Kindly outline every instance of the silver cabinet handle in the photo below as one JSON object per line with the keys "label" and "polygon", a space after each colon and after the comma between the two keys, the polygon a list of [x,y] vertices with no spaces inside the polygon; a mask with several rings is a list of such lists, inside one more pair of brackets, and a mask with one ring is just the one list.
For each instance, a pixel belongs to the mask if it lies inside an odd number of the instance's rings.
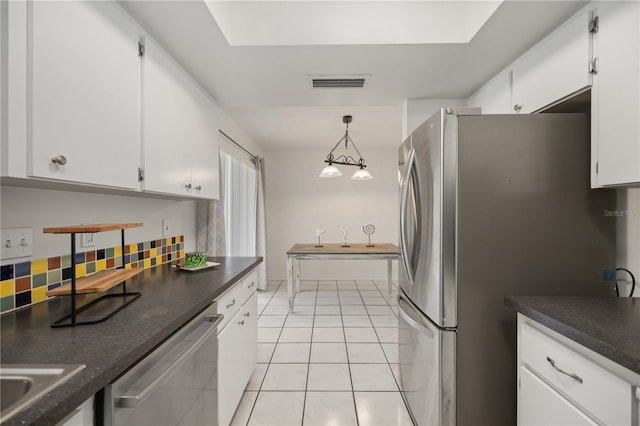
{"label": "silver cabinet handle", "polygon": [[67,162],[67,158],[63,155],[56,155],[58,156],[54,157],[51,159],[52,163],[60,165],[65,165]]}
{"label": "silver cabinet handle", "polygon": [[575,374],[567,372],[562,369],[556,365],[555,361],[551,358],[547,356],[546,359],[551,365],[555,370],[576,380],[577,381],[582,384],[583,383],[583,379],[579,376]]}
{"label": "silver cabinet handle", "polygon": [[408,198],[409,186],[408,181],[411,175],[415,160],[415,150],[413,149],[409,152],[409,156],[405,165],[406,168],[401,182],[400,207],[401,208],[400,215],[400,230],[399,235],[402,262],[404,266],[411,286],[413,285],[413,276],[410,263],[407,257],[409,254],[405,236],[406,220],[405,218]]}
{"label": "silver cabinet handle", "polygon": [[516,111],[520,111],[522,109],[522,105],[518,104],[515,104],[513,108],[515,112]]}
{"label": "silver cabinet handle", "polygon": [[255,286],[255,282],[252,281],[250,285],[249,284],[248,288],[251,288]]}
{"label": "silver cabinet handle", "polygon": [[186,184],[185,187],[186,189],[190,189],[192,188],[192,184],[190,183],[188,184]]}
{"label": "silver cabinet handle", "polygon": [[226,305],[226,309],[230,308],[231,306],[235,305],[236,301],[235,297],[232,301],[232,303]]}
{"label": "silver cabinet handle", "polygon": [[238,324],[243,325],[246,323],[244,322],[246,321],[242,320],[238,322]]}
{"label": "silver cabinet handle", "polygon": [[249,314],[251,313],[248,312],[244,313],[245,318],[246,317],[249,317],[251,315]]}
{"label": "silver cabinet handle", "polygon": [[201,187],[203,186],[199,185],[194,188],[198,191],[199,191],[203,188]]}

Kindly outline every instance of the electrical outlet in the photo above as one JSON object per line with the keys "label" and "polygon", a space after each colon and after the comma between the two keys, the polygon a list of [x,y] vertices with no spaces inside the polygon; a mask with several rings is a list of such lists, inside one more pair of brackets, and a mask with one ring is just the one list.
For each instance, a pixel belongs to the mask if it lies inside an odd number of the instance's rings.
{"label": "electrical outlet", "polygon": [[33,253],[33,232],[32,228],[6,228],[1,230],[2,237],[2,241],[1,251],[2,259],[7,259],[25,257],[31,256]]}
{"label": "electrical outlet", "polygon": [[95,246],[94,233],[84,233],[82,234],[81,243],[81,247],[93,247]]}
{"label": "electrical outlet", "polygon": [[163,219],[162,222],[162,233],[163,237],[167,237],[172,235],[171,221],[168,219]]}

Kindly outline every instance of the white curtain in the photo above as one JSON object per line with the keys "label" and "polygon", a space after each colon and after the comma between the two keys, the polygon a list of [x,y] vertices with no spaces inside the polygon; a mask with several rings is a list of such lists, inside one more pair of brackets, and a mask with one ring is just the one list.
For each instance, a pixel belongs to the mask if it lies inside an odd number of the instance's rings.
{"label": "white curtain", "polygon": [[264,197],[265,193],[264,186],[265,173],[264,168],[264,158],[256,158],[257,186],[256,237],[256,256],[263,256],[263,261],[258,267],[258,289],[263,290],[267,290],[266,243],[266,230],[265,225],[266,221],[265,208],[265,201]]}
{"label": "white curtain", "polygon": [[196,247],[197,252],[206,253],[210,256],[217,256],[222,257],[226,255],[226,239],[224,211],[225,187],[225,176],[224,165],[221,160],[220,169],[220,189],[219,200],[210,201],[200,200],[197,203],[197,224]]}
{"label": "white curtain", "polygon": [[225,173],[225,200],[224,207],[226,242],[226,252],[228,256],[256,256],[256,191],[257,182],[255,166],[233,156],[221,151],[221,160],[224,165]]}

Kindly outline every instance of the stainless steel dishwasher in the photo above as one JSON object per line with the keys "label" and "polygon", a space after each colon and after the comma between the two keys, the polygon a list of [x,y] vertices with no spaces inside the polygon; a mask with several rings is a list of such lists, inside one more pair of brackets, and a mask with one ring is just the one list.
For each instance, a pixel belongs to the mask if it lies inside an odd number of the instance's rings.
{"label": "stainless steel dishwasher", "polygon": [[118,379],[105,388],[105,425],[215,425],[218,417],[217,400],[217,360],[218,356],[217,327],[224,316],[215,314],[216,306],[212,304]]}

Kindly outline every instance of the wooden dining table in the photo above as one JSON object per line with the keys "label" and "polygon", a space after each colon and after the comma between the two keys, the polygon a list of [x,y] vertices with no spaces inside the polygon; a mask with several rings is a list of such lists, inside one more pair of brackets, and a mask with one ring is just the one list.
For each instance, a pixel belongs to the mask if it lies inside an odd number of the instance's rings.
{"label": "wooden dining table", "polygon": [[296,244],[287,251],[287,286],[289,305],[289,311],[293,314],[294,308],[295,296],[300,290],[300,261],[305,260],[387,260],[387,273],[388,291],[392,292],[392,261],[399,258],[399,247],[391,243],[378,243],[370,245],[362,243],[345,245],[337,244],[324,244],[320,245],[310,244]]}

